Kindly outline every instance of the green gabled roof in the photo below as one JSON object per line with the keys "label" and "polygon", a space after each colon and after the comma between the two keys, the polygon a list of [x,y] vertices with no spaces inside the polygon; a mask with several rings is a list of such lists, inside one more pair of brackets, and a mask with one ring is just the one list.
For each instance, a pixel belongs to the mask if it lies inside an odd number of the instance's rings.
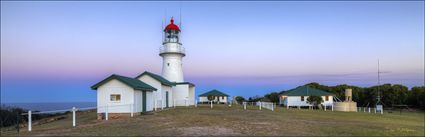
{"label": "green gabled roof", "polygon": [[100,86],[111,80],[115,79],[135,89],[140,90],[157,90],[157,89],[137,79],[127,77],[114,74],[110,76],[96,84],[91,87],[91,89],[95,90]]}
{"label": "green gabled roof", "polygon": [[143,76],[143,75],[147,75],[155,79],[161,83],[161,84],[169,86],[173,86],[175,85],[174,83],[169,81],[161,76],[147,71],[144,72],[135,78],[137,79]]}
{"label": "green gabled roof", "polygon": [[299,87],[298,87],[294,89],[292,89],[281,94],[281,95],[288,96],[307,96],[311,95],[324,96],[332,96],[336,95],[334,94],[317,89],[306,86],[301,86]]}
{"label": "green gabled roof", "polygon": [[213,90],[212,90],[208,92],[204,93],[198,96],[202,97],[206,97],[210,95],[215,96],[224,96],[228,97],[229,95],[226,94],[215,89]]}

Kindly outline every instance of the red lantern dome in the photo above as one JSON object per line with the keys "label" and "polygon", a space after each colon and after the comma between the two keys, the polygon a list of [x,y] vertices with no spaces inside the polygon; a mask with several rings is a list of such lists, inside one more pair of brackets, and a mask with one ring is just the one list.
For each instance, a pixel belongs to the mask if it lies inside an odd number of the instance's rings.
{"label": "red lantern dome", "polygon": [[164,31],[173,30],[180,31],[179,27],[178,26],[174,24],[174,21],[172,17],[170,21],[171,23],[168,25],[167,25],[165,29],[164,30]]}

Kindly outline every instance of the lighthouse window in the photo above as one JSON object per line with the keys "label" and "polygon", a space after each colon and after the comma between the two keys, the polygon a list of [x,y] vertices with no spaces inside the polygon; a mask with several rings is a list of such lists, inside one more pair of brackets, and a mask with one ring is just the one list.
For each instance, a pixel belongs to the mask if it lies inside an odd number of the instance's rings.
{"label": "lighthouse window", "polygon": [[167,66],[170,66],[170,63],[167,63]]}

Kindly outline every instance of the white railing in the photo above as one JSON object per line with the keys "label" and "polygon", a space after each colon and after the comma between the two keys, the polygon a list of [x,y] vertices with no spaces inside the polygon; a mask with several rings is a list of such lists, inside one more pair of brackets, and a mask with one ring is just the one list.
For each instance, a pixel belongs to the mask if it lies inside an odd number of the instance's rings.
{"label": "white railing", "polygon": [[97,113],[103,113],[106,121],[107,120],[109,119],[109,112],[116,112],[120,113],[121,112],[126,113],[130,113],[130,115],[132,118],[135,111],[134,104],[124,104],[122,105],[109,105],[105,106],[93,107],[79,108],[73,107],[69,109],[56,110],[48,111],[37,111],[35,112],[30,110],[26,113],[22,113],[21,115],[25,116],[26,114],[28,122],[27,124],[28,130],[28,131],[32,131],[32,119],[33,115],[42,114],[62,114],[66,112],[72,112],[72,126],[75,127],[76,127],[77,123],[77,116],[76,112],[78,111],[93,110],[97,109]]}
{"label": "white railing", "polygon": [[264,108],[274,111],[275,104],[272,102],[262,102],[260,101],[256,103],[256,105],[259,106],[260,111],[263,107]]}
{"label": "white railing", "polygon": [[178,53],[185,54],[185,48],[181,46],[165,47],[164,46],[159,48],[160,54],[167,53]]}
{"label": "white railing", "polygon": [[358,107],[357,110],[357,112],[372,113],[378,113],[383,114],[383,110],[381,108],[377,108],[365,107]]}

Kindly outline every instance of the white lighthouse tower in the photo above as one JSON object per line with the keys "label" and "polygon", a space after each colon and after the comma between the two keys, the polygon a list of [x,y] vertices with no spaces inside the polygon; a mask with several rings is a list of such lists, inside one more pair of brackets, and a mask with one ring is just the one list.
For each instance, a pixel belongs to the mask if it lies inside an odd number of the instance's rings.
{"label": "white lighthouse tower", "polygon": [[192,83],[184,81],[183,70],[182,65],[182,60],[185,55],[185,50],[180,41],[180,34],[181,30],[174,22],[173,18],[171,18],[170,23],[165,27],[164,32],[164,38],[162,46],[160,47],[160,51],[159,55],[163,58],[162,77],[175,84],[172,88],[173,92],[173,99],[174,105],[179,106],[187,106],[196,104],[195,97],[195,85]]}
{"label": "white lighthouse tower", "polygon": [[180,31],[179,26],[177,26],[174,22],[173,18],[171,18],[170,23],[164,30],[164,36],[163,45],[160,49],[160,53],[159,54],[163,59],[162,76],[168,80],[172,82],[184,82],[182,64],[182,59],[185,55],[185,50],[180,41],[179,38]]}

